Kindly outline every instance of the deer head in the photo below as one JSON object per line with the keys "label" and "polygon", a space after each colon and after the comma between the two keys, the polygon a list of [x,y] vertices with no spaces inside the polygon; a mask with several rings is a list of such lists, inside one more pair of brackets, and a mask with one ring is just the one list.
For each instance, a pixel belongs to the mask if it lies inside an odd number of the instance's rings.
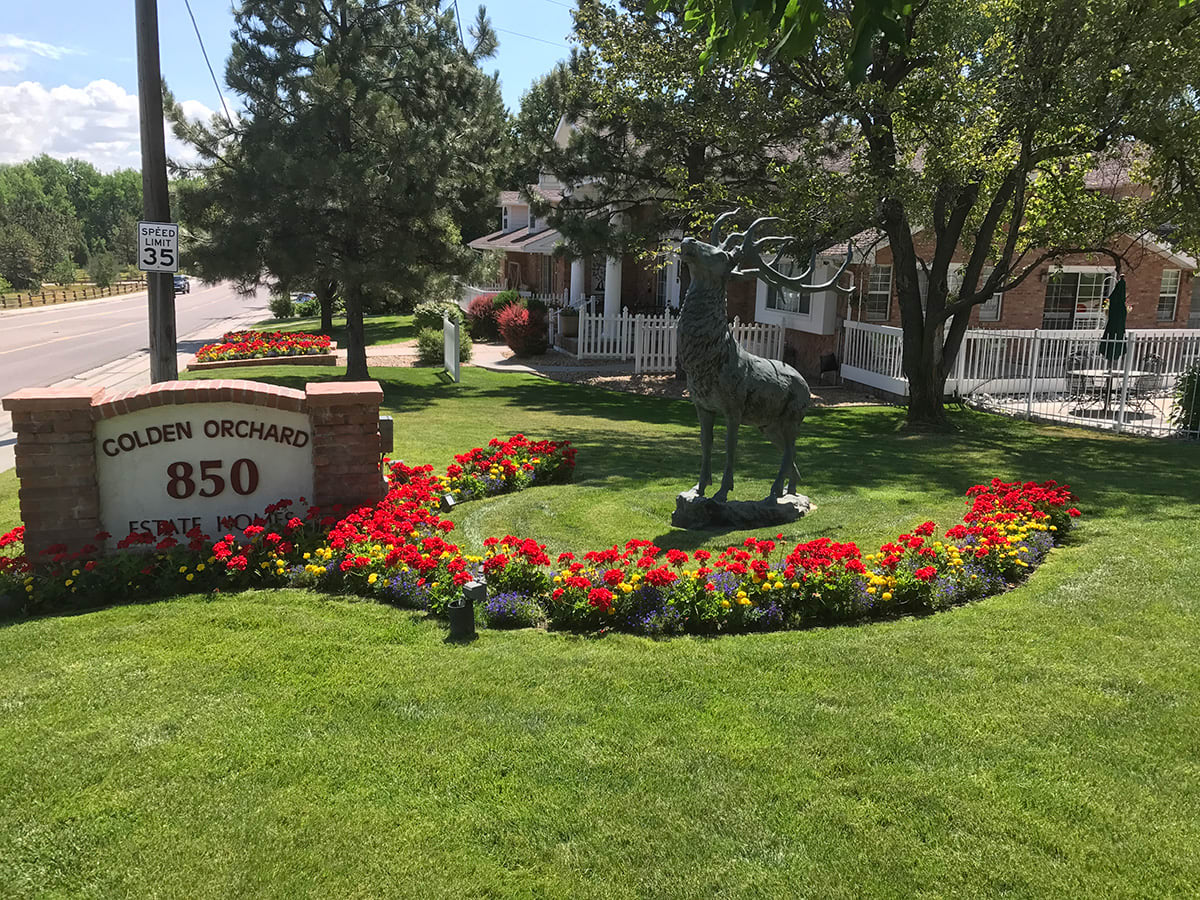
{"label": "deer head", "polygon": [[[680,257],[688,265],[693,279],[703,282],[723,281],[729,277],[754,277],[790,291],[810,293],[832,288],[842,293],[851,293],[854,289],[853,283],[847,287],[837,283],[852,260],[852,248],[848,247],[845,261],[831,279],[823,283],[814,283],[808,280],[815,270],[815,251],[812,255],[808,268],[796,275],[786,275],[777,267],[787,245],[796,243],[792,236],[766,235],[758,238],[758,232],[765,224],[783,221],[773,217],[761,217],[752,222],[744,232],[731,233],[718,243],[723,223],[737,215],[740,209],[720,214],[714,222],[708,243],[687,237],[681,242]],[[772,246],[779,248],[770,263],[763,259],[763,251]]]}

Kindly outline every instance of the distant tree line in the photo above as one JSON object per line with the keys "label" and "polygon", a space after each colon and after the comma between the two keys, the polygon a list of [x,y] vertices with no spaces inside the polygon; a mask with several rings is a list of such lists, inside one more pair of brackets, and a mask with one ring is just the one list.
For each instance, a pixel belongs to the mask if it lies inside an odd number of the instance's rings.
{"label": "distant tree line", "polygon": [[104,174],[87,162],[76,159],[62,161],[43,155],[19,164],[0,165],[0,281],[17,290],[33,290],[45,282],[67,283],[74,281],[77,267],[87,267],[94,280],[105,285],[115,278],[119,268],[135,264],[135,232],[142,208],[141,175],[134,169],[122,169]]}

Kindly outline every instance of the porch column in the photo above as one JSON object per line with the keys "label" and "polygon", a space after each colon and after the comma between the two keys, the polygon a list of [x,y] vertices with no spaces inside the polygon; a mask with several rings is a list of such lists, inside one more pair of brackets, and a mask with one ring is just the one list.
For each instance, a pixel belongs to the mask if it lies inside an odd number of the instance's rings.
{"label": "porch column", "polygon": [[604,316],[606,320],[615,320],[620,312],[621,292],[622,258],[618,256],[609,256],[606,260],[604,303]]}
{"label": "porch column", "polygon": [[570,305],[574,306],[578,306],[583,295],[585,275],[585,262],[583,258],[578,258],[571,261],[570,270],[570,278],[569,301]]}

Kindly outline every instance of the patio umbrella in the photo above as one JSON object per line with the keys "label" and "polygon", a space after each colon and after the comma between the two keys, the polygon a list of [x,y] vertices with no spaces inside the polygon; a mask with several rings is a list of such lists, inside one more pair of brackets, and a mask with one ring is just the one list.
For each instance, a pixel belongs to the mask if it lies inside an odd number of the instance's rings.
{"label": "patio umbrella", "polygon": [[1108,315],[1099,346],[1100,353],[1111,365],[1124,355],[1126,347],[1125,335],[1127,311],[1126,304],[1126,284],[1123,274],[1118,276],[1117,282],[1108,299]]}

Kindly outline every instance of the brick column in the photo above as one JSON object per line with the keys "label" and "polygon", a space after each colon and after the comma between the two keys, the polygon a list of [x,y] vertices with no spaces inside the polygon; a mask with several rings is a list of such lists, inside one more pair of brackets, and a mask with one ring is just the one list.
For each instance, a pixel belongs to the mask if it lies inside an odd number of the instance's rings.
{"label": "brick column", "polygon": [[379,407],[384,395],[377,381],[361,382],[333,382],[306,385],[306,406],[313,429],[314,503],[323,508],[375,504],[384,493],[384,482],[380,467]]}
{"label": "brick column", "polygon": [[96,388],[59,388],[55,389],[23,389],[4,398],[3,407],[12,414],[13,429],[16,433],[15,465],[20,484],[19,496],[21,519],[25,527],[25,546],[27,555],[32,562],[42,561],[45,548],[63,543],[73,552],[85,545],[97,543],[95,536],[100,529],[92,407],[104,391]]}

